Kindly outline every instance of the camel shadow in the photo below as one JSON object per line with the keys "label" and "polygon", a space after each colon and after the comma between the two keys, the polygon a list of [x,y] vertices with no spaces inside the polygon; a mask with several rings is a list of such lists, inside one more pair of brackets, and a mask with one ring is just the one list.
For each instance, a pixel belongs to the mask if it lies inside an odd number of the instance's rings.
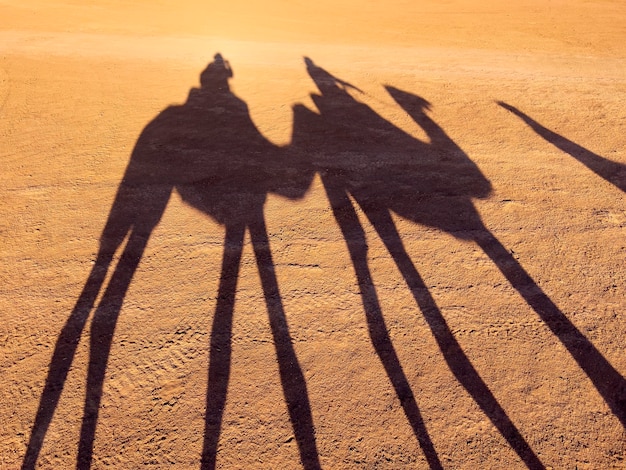
{"label": "camel shadow", "polygon": [[384,119],[366,105],[353,98],[350,92],[360,92],[357,88],[335,77],[305,57],[308,72],[320,92],[311,96],[320,113],[310,112],[304,128],[294,130],[294,144],[315,150],[314,166],[319,173],[336,220],[346,242],[358,282],[371,340],[431,468],[442,468],[411,389],[389,337],[368,262],[365,232],[357,216],[355,204],[359,206],[389,251],[427,322],[452,373],[472,397],[528,468],[545,468],[463,351],[407,252],[392,217],[392,213],[415,223],[439,229],[458,238],[475,242],[485,252],[508,281],[563,344],[587,375],[613,412],[624,425],[624,379],[558,308],[503,245],[483,223],[472,199],[488,197],[491,189],[490,183],[471,160],[427,114],[429,104],[418,96],[387,86],[389,94],[428,135],[430,143],[417,140]]}
{"label": "camel shadow", "polygon": [[101,236],[97,259],[56,343],[22,466],[23,470],[35,467],[87,322],[91,319],[86,394],[78,448],[77,469],[89,469],[92,464],[94,442],[106,371],[115,328],[127,293],[153,231],[161,219],[173,191],[177,191],[183,202],[223,226],[225,233],[217,300],[211,328],[205,422],[201,468],[207,470],[215,468],[231,369],[233,316],[245,234],[249,234],[259,273],[275,347],[284,397],[304,469],[320,469],[313,419],[304,375],[297,359],[283,305],[265,221],[264,207],[268,194],[295,200],[304,197],[315,174],[319,174],[333,214],[345,240],[357,280],[371,342],[431,469],[443,468],[413,393],[388,332],[369,262],[365,231],[356,213],[359,206],[388,250],[427,323],[450,370],[528,468],[545,468],[464,352],[406,250],[392,214],[478,244],[511,285],[557,337],[581,367],[615,415],[625,425],[626,388],[624,379],[544,292],[482,221],[473,200],[489,196],[492,187],[481,171],[428,114],[429,104],[419,96],[387,86],[388,93],[426,133],[430,142],[423,142],[398,128],[351,95],[361,91],[305,58],[306,68],[320,92],[311,96],[320,113],[313,112],[301,105],[295,105],[292,141],[288,147],[277,147],[262,136],[250,118],[247,105],[230,91],[231,67],[218,53],[200,76],[201,87],[192,89],[185,104],[167,108],[145,127],[137,141]]}
{"label": "camel shadow", "polygon": [[[271,193],[292,199],[302,198],[312,181],[313,171],[282,148],[272,144],[261,135],[250,118],[247,105],[230,91],[229,85],[232,69],[219,53],[200,76],[201,87],[192,89],[185,104],[167,108],[145,127],[137,141],[102,234],[96,262],[70,315],[57,340],[22,467],[27,470],[34,468],[76,352],[78,342],[91,315],[89,362],[77,462],[77,469],[90,468],[106,369],[116,324],[127,292],[153,230],[159,222],[173,191],[177,191],[184,202],[225,227],[223,257],[216,307],[211,331],[205,425],[201,469],[215,469],[218,444],[231,367],[231,335],[234,306],[245,232],[249,232],[258,268],[276,350],[282,387],[304,468],[320,469],[312,418],[305,379],[293,347],[277,281],[263,210],[267,195]],[[104,285],[115,253],[120,249],[121,254],[108,283]],[[94,305],[101,289],[103,293],[98,305]]]}
{"label": "camel shadow", "polygon": [[520,118],[532,129],[539,135],[557,148],[573,157],[599,176],[615,186],[622,191],[626,193],[626,165],[608,159],[592,152],[564,137],[546,128],[515,107],[504,102],[498,101],[497,104]]}

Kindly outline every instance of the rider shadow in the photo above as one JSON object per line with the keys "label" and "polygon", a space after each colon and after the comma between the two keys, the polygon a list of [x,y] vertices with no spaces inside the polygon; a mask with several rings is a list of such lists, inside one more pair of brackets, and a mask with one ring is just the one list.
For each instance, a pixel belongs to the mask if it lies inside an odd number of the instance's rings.
{"label": "rider shadow", "polygon": [[490,183],[467,156],[426,113],[429,104],[420,97],[389,87],[385,87],[394,99],[428,135],[430,143],[420,142],[382,118],[370,108],[354,99],[347,89],[361,90],[335,77],[306,58],[307,70],[321,93],[312,96],[320,114],[310,112],[305,129],[294,131],[294,144],[315,149],[315,166],[320,175],[336,220],[345,238],[358,281],[372,343],[400,400],[406,416],[431,468],[442,468],[410,387],[388,334],[368,262],[365,232],[357,216],[354,204],[359,206],[389,251],[427,322],[451,371],[522,460],[530,468],[545,468],[464,353],[407,252],[392,217],[392,212],[412,222],[436,228],[462,239],[476,242],[491,259],[509,282],[555,334],[586,373],[617,417],[624,423],[623,378],[546,295],[511,254],[484,225],[471,198],[485,198],[491,191]]}
{"label": "rider shadow", "polygon": [[[320,468],[313,423],[305,379],[292,344],[279,289],[262,208],[269,192],[293,199],[303,197],[313,178],[313,171],[262,136],[252,122],[247,105],[230,91],[228,80],[233,76],[229,65],[218,53],[201,75],[201,87],[191,90],[187,101],[182,105],[169,107],[148,124],[137,141],[102,234],[97,259],[80,296],[57,341],[22,467],[26,469],[34,468],[76,352],[77,345],[91,312],[90,347],[85,401],[76,468],[90,469],[104,379],[115,327],[124,299],[153,230],[160,220],[173,190],[177,190],[184,202],[225,226],[224,251],[215,313],[211,331],[205,425],[201,469],[214,469],[231,366],[231,335],[236,291],[245,233],[248,229],[256,259],[276,350],[282,387],[303,465],[310,469]],[[108,283],[104,286],[115,252],[121,248],[122,252]],[[104,287],[101,299],[94,309],[97,297]]]}
{"label": "rider shadow", "polygon": [[618,162],[613,161],[592,152],[562,136],[546,128],[513,106],[503,102],[497,101],[498,104],[520,118],[540,136],[562,151],[568,154],[586,166],[592,171],[624,192],[626,192],[626,165]]}

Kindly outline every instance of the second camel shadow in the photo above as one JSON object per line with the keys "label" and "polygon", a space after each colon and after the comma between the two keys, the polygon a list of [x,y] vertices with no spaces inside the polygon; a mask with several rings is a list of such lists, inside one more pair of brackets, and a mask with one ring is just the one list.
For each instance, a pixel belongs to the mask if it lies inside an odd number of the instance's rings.
{"label": "second camel shadow", "polygon": [[626,381],[536,283],[510,252],[484,224],[473,202],[473,198],[486,198],[491,192],[491,184],[463,151],[428,114],[429,103],[418,96],[390,86],[385,87],[389,94],[427,134],[429,143],[416,139],[384,119],[369,107],[352,96],[361,92],[358,88],[334,76],[305,57],[306,69],[320,92],[311,96],[320,113],[310,112],[307,119],[299,119],[307,126],[293,131],[293,145],[311,149],[310,155],[315,155],[313,164],[320,176],[336,220],[346,242],[358,282],[372,343],[401,402],[403,408],[431,468],[443,468],[427,432],[416,401],[388,334],[367,257],[368,248],[364,229],[357,215],[355,204],[359,206],[390,253],[428,324],[452,373],[472,397],[528,468],[545,468],[488,387],[460,346],[406,249],[392,217],[392,213],[412,222],[441,230],[460,239],[473,241],[486,253],[505,278],[566,348],[586,374],[614,414],[625,425]]}

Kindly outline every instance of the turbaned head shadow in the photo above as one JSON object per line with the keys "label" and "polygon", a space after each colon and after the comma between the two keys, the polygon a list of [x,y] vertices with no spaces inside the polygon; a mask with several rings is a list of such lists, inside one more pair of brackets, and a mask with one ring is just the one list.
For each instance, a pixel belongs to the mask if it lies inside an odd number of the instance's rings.
{"label": "turbaned head shadow", "polygon": [[345,238],[358,281],[373,345],[402,403],[406,415],[431,467],[441,467],[410,387],[388,336],[368,261],[365,233],[355,209],[355,204],[359,206],[390,252],[428,323],[452,372],[529,468],[545,467],[507,415],[460,347],[405,248],[392,216],[393,213],[412,222],[441,230],[458,238],[475,242],[484,250],[511,285],[546,324],[583,369],[618,419],[624,424],[625,394],[624,379],[544,292],[483,222],[475,205],[475,200],[488,197],[492,189],[489,181],[467,155],[429,115],[429,103],[417,95],[386,85],[386,90],[400,107],[423,129],[428,137],[427,142],[417,139],[390,123],[357,99],[362,92],[359,88],[332,75],[309,58],[305,58],[306,69],[320,92],[311,96],[319,112],[297,110],[295,124],[293,144],[309,148],[313,165],[319,173],[337,222]]}
{"label": "turbaned head shadow", "polygon": [[[200,75],[200,87],[191,89],[185,104],[167,107],[146,126],[137,140],[104,227],[95,264],[72,311],[57,340],[22,467],[26,469],[34,469],[88,318],[92,317],[85,402],[78,448],[77,469],[90,468],[106,369],[116,324],[125,296],[155,226],[159,223],[172,193],[177,190],[183,202],[225,227],[225,239],[217,302],[211,332],[205,426],[201,465],[203,469],[215,469],[218,444],[230,373],[231,357],[231,332],[236,290],[245,233],[249,232],[256,258],[276,349],[282,386],[304,468],[315,469],[320,468],[305,380],[293,347],[283,307],[270,248],[263,210],[268,195],[273,194],[291,199],[304,197],[314,175],[313,168],[283,147],[275,146],[261,134],[252,121],[246,103],[231,91],[229,81],[233,76],[233,68],[219,53]],[[118,263],[113,263],[114,253],[121,251]],[[107,283],[107,273],[113,270]]]}

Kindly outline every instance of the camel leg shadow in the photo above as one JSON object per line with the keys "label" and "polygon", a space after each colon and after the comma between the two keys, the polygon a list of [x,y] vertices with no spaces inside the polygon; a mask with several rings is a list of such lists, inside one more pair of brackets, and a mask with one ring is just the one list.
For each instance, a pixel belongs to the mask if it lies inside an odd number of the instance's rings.
{"label": "camel leg shadow", "polygon": [[245,225],[227,227],[226,232],[222,265],[216,308],[211,331],[209,363],[204,439],[201,463],[201,470],[212,470],[216,468],[218,445],[230,374],[232,350],[231,341],[234,306],[245,232]]}
{"label": "camel leg shadow", "polygon": [[[79,297],[57,340],[22,466],[21,470],[31,470],[35,468],[47,432],[58,404],[81,337],[97,298],[102,288],[116,249],[124,242],[124,226],[118,225],[116,217],[110,217],[102,237],[98,256]],[[100,331],[110,329],[111,337],[122,302],[137,266],[141,258],[152,229],[150,226],[141,230],[134,229],[129,236],[128,241],[100,302],[96,308],[91,329],[90,359],[87,386],[87,393],[81,430],[77,468],[89,468],[90,464],[97,414],[90,403],[99,404],[102,386],[101,380],[96,377],[104,374],[110,345],[106,346],[108,332]],[[100,350],[96,336],[104,339],[104,349]],[[113,321],[111,325],[104,327],[103,323]]]}
{"label": "camel leg shadow", "polygon": [[[142,255],[150,233],[139,236],[133,231],[129,239],[102,298],[95,312],[91,328],[90,359],[88,369],[87,390],[80,436],[77,468],[85,469],[90,467],[99,405],[101,399],[103,379],[115,325],[123,300]],[[100,250],[95,263],[76,304],[62,330],[57,340],[25,456],[21,466],[22,470],[30,470],[34,469],[48,429],[59,401],[83,331],[105,279],[112,260],[115,249],[119,244],[119,239],[112,250],[104,245]]]}
{"label": "camel leg shadow", "polygon": [[323,176],[322,180],[335,217],[345,239],[354,268],[361,295],[370,337],[373,346],[399,399],[404,412],[431,469],[443,469],[430,437],[407,378],[403,370],[396,352],[389,336],[369,267],[367,257],[367,248],[364,231],[349,196],[344,190],[333,184],[332,177]]}
{"label": "camel leg shadow", "polygon": [[529,469],[544,469],[544,466],[516,427],[464,352],[461,346],[456,339],[440,310],[407,252],[391,216],[388,210],[364,209],[365,213],[390,253],[404,278],[432,333],[450,369],[458,381],[468,392],[486,415]]}
{"label": "camel leg shadow", "polygon": [[[304,375],[297,359],[288,327],[280,294],[263,214],[257,214],[248,226],[256,259],[277,354],[281,382],[302,463],[305,469],[316,470],[321,468],[316,445],[314,425]],[[216,460],[224,406],[225,406],[231,363],[231,343],[232,321],[245,227],[227,230],[224,258],[222,268],[217,308],[212,331],[204,447],[202,455],[202,470],[210,470],[216,469]]]}
{"label": "camel leg shadow", "polygon": [[475,241],[496,265],[503,275],[560,341],[589,378],[611,410],[625,428],[626,426],[626,380],[560,310],[555,304],[543,291],[513,256],[486,227],[475,235]]}
{"label": "camel leg shadow", "polygon": [[87,377],[86,395],[79,444],[77,463],[77,469],[84,470],[91,468],[94,440],[103,388],[104,378],[109,357],[115,327],[127,292],[147,244],[151,231],[141,233],[134,229],[130,234],[125,248],[106,288],[99,304],[94,313],[90,331],[90,353]]}
{"label": "camel leg shadow", "polygon": [[296,355],[284,310],[264,219],[262,214],[258,214],[249,226],[253,246],[268,312],[269,320],[277,355],[281,382],[302,463],[306,470],[316,470],[321,468],[316,445],[314,425],[308,395],[305,378]]}
{"label": "camel leg shadow", "polygon": [[58,404],[82,334],[111,267],[113,256],[126,240],[126,244],[113,273],[95,310],[91,327],[90,350],[86,396],[77,463],[77,468],[90,468],[93,442],[104,375],[114,328],[125,296],[149,239],[165,208],[172,188],[166,184],[148,189],[134,181],[122,179],[101,236],[97,258],[78,299],[56,342],[25,456],[21,466],[22,470],[31,470],[35,468],[47,432]]}
{"label": "camel leg shadow", "polygon": [[35,466],[42,447],[44,439],[57,407],[83,331],[106,276],[113,254],[101,250],[78,299],[56,342],[50,365],[27,447],[21,470],[33,470]]}

